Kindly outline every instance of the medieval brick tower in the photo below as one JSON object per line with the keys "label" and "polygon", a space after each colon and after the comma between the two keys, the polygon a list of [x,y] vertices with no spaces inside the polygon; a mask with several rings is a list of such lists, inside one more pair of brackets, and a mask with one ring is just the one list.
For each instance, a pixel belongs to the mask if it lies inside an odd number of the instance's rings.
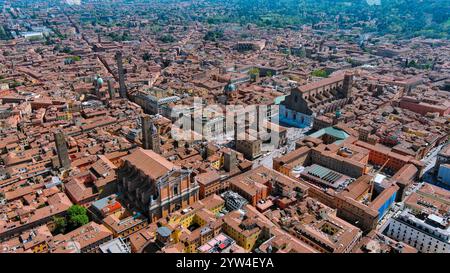
{"label": "medieval brick tower", "polygon": [[350,98],[352,96],[353,78],[353,74],[350,74],[346,73],[344,77],[343,86],[342,91],[344,95],[346,98]]}
{"label": "medieval brick tower", "polygon": [[115,56],[117,63],[118,70],[119,86],[119,93],[121,98],[127,98],[127,88],[126,88],[124,72],[123,68],[122,53],[119,51],[118,51]]}
{"label": "medieval brick tower", "polygon": [[150,149],[154,151],[156,153],[160,154],[160,140],[159,136],[158,131],[152,120],[152,119],[149,115],[145,115],[141,117],[142,129],[142,140],[143,148],[146,149]]}
{"label": "medieval brick tower", "polygon": [[68,150],[66,142],[63,134],[61,131],[57,131],[59,132],[54,133],[55,142],[60,166],[60,168],[67,169],[69,169],[71,164],[70,159],[68,154]]}

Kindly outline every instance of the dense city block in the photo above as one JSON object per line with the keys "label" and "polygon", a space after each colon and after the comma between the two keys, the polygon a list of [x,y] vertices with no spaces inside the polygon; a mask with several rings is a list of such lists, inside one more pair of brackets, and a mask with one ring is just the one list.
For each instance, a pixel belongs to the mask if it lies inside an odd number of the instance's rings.
{"label": "dense city block", "polygon": [[153,0],[0,0],[0,253],[450,253],[450,1],[431,1],[249,0]]}

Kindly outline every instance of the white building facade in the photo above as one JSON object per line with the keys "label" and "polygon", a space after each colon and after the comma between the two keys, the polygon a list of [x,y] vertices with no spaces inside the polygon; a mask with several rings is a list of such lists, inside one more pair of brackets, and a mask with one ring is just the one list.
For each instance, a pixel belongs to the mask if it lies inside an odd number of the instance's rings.
{"label": "white building facade", "polygon": [[398,241],[401,241],[415,248],[420,252],[425,253],[450,253],[450,229],[445,219],[435,215],[430,215],[424,220],[418,218],[407,210],[392,218],[391,217],[389,225],[387,228],[386,235]]}

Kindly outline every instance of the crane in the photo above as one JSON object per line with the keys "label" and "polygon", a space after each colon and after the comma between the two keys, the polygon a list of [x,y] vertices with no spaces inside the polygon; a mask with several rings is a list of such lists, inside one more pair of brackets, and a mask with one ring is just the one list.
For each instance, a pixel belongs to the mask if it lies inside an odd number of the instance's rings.
{"label": "crane", "polygon": [[[375,176],[379,174],[384,168],[390,160],[390,158],[388,158],[383,164],[378,171],[375,172],[374,177],[375,179]],[[370,187],[370,196],[372,195],[374,186],[374,179],[371,179],[370,184],[371,184]]]}

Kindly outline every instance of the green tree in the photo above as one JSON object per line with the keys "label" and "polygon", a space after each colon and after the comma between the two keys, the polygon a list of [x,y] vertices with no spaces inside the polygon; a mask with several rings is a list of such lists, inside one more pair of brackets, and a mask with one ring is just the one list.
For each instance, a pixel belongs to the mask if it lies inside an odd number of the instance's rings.
{"label": "green tree", "polygon": [[11,38],[10,35],[9,31],[5,30],[6,29],[2,26],[0,26],[0,40],[9,40]]}
{"label": "green tree", "polygon": [[224,37],[224,33],[222,29],[218,29],[214,30],[211,30],[206,33],[203,39],[207,41],[216,41],[222,39]]}
{"label": "green tree", "polygon": [[70,218],[69,222],[72,228],[77,228],[86,224],[89,222],[89,219],[87,215],[85,214],[83,215],[75,215],[71,217]]}
{"label": "green tree", "polygon": [[69,58],[71,59],[75,62],[82,60],[81,59],[81,57],[79,56],[73,56]]}
{"label": "green tree", "polygon": [[152,56],[149,52],[145,52],[142,57],[144,61],[149,61],[150,60]]}
{"label": "green tree", "polygon": [[314,71],[310,74],[313,76],[317,77],[321,77],[325,78],[328,77],[328,73],[324,70],[322,69],[318,69]]}
{"label": "green tree", "polygon": [[73,52],[72,48],[68,46],[65,46],[62,50],[63,53],[70,54]]}
{"label": "green tree", "polygon": [[175,42],[175,38],[171,35],[170,34],[166,34],[160,37],[159,38],[160,41],[164,43],[170,43]]}
{"label": "green tree", "polygon": [[65,231],[67,226],[67,222],[66,218],[62,217],[58,217],[54,216],[53,219],[53,221],[55,225],[55,231],[56,233],[60,233],[64,234]]}
{"label": "green tree", "polygon": [[47,46],[55,44],[55,41],[50,38],[51,37],[46,36],[45,45],[47,45]]}
{"label": "green tree", "polygon": [[258,76],[259,78],[260,72],[259,68],[255,67],[253,69],[252,67],[249,71],[249,74],[252,80],[256,80],[257,78]]}
{"label": "green tree", "polygon": [[87,215],[87,209],[79,205],[74,205],[69,208],[67,212],[68,220],[71,229],[75,229],[79,227],[88,223],[89,219]]}
{"label": "green tree", "polygon": [[407,67],[410,67],[417,68],[418,66],[417,62],[414,60],[410,61],[407,65]]}
{"label": "green tree", "polygon": [[9,84],[10,89],[11,88],[15,88],[23,85],[23,83],[21,82],[19,82],[15,80],[13,82]]}
{"label": "green tree", "polygon": [[31,36],[29,39],[29,41],[33,42],[37,41],[41,41],[43,38],[40,36]]}
{"label": "green tree", "polygon": [[298,56],[302,58],[306,57],[306,52],[304,47],[302,47],[299,52],[298,55]]}
{"label": "green tree", "polygon": [[260,71],[259,68],[255,67],[254,67],[250,69],[249,72],[250,75],[255,75],[255,74],[259,75]]}
{"label": "green tree", "polygon": [[80,215],[86,215],[87,211],[83,206],[78,205],[74,205],[70,207],[67,212],[69,217],[72,218],[73,216]]}

